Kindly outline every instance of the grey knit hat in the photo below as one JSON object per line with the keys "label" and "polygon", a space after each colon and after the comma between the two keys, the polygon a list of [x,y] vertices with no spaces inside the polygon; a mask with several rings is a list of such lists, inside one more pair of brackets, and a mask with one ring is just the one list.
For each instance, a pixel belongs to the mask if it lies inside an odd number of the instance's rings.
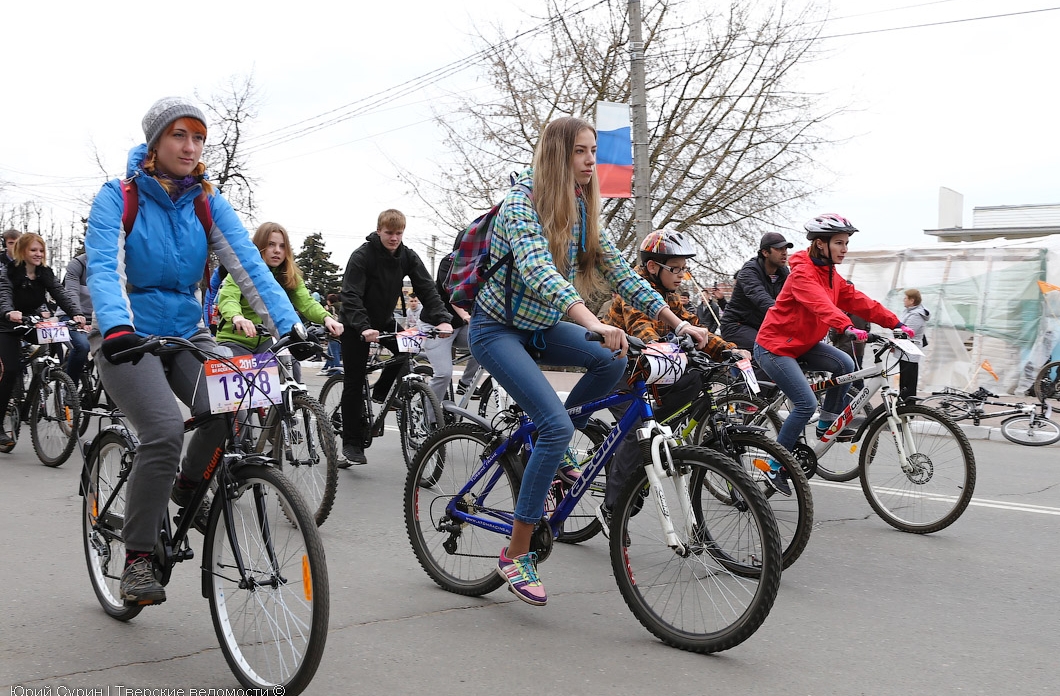
{"label": "grey knit hat", "polygon": [[144,117],[142,123],[143,128],[149,150],[155,145],[158,139],[169,125],[180,118],[189,117],[197,119],[205,126],[207,121],[200,108],[188,99],[181,97],[164,97],[153,104]]}

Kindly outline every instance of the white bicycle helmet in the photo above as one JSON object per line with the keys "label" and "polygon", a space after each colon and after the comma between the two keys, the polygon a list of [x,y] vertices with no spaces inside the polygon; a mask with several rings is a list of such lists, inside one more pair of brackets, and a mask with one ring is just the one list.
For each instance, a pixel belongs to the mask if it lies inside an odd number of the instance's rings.
{"label": "white bicycle helmet", "polygon": [[842,233],[851,235],[858,231],[849,220],[840,215],[831,213],[820,215],[805,223],[804,228],[807,234],[807,239],[811,241],[818,238],[829,238],[834,235]]}
{"label": "white bicycle helmet", "polygon": [[640,264],[644,264],[650,259],[661,263],[672,258],[691,258],[696,255],[696,251],[691,242],[683,233],[671,230],[664,229],[652,232],[646,236],[640,246],[639,253]]}

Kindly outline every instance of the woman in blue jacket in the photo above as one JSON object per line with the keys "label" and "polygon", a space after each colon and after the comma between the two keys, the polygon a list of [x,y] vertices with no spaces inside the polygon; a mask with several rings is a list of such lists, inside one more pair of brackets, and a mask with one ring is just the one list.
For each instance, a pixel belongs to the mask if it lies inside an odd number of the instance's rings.
{"label": "woman in blue jacket", "polygon": [[[96,360],[107,393],[130,421],[139,439],[129,483],[123,531],[127,557],[119,591],[128,604],[153,604],[165,601],[165,591],[152,572],[150,558],[170,497],[183,508],[226,435],[226,426],[220,417],[206,422],[191,438],[179,478],[174,485],[183,439],[183,417],[173,397],[174,393],[197,417],[210,414],[202,365],[187,351],[165,356],[116,357],[123,351],[140,346],[147,335],[179,335],[206,349],[217,347],[203,321],[199,286],[209,251],[213,251],[241,287],[244,295],[276,336],[294,331],[304,338],[304,330],[284,291],[279,287],[229,203],[212,189],[200,160],[206,136],[205,116],[195,104],[175,96],[157,101],[142,119],[146,142],[130,151],[126,179],[107,182],[93,201],[85,242],[88,257],[89,285],[97,322],[89,342],[106,360]],[[125,229],[125,195],[137,200],[137,211],[129,229]],[[196,199],[203,193],[211,216],[196,213]]]}

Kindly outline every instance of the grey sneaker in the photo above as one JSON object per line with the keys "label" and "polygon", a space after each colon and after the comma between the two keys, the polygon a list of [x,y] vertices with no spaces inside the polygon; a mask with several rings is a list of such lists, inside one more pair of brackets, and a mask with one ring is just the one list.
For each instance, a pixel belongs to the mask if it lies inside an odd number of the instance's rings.
{"label": "grey sneaker", "polygon": [[[605,538],[609,539],[610,535],[612,520],[612,514],[610,509],[606,505],[602,504],[596,509],[596,517],[600,522],[602,527],[602,531]],[[623,546],[628,548],[631,544],[630,538],[628,532],[626,532],[623,541]]]}
{"label": "grey sneaker", "polygon": [[364,451],[363,447],[355,444],[344,444],[343,447],[342,453],[346,460],[352,464],[359,465],[363,465],[367,464],[367,460]]}
{"label": "grey sneaker", "polygon": [[127,606],[140,606],[164,603],[166,599],[165,589],[159,582],[154,573],[151,560],[147,558],[139,558],[131,564],[127,565],[121,576],[120,585],[120,595]]}
{"label": "grey sneaker", "polygon": [[[191,502],[195,489],[183,489],[175,481],[171,493],[171,499],[181,510],[180,515],[183,515],[185,509]],[[210,502],[207,496],[203,501],[193,518],[193,526],[196,530],[205,535],[206,533],[210,509]]]}

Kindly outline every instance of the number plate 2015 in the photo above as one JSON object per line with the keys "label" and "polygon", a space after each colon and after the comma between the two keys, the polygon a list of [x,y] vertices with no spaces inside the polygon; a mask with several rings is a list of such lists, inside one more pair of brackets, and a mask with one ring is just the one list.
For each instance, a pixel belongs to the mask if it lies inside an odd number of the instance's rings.
{"label": "number plate 2015", "polygon": [[281,391],[278,367],[274,356],[270,355],[252,356],[237,356],[231,360],[239,368],[237,370],[219,360],[209,360],[204,363],[211,413],[223,413],[243,409],[267,406],[281,402]]}

